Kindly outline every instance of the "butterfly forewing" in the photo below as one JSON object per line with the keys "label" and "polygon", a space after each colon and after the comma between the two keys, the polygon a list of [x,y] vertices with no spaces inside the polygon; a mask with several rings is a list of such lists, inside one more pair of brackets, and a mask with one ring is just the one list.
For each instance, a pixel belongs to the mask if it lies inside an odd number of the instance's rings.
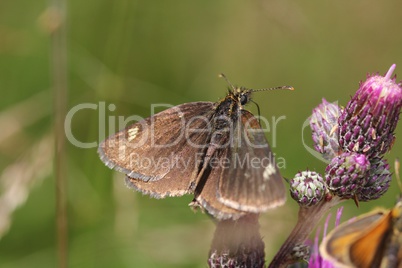
{"label": "butterfly forewing", "polygon": [[283,181],[273,155],[266,140],[264,133],[257,119],[249,112],[245,110],[238,110],[239,115],[232,138],[232,145],[227,152],[227,156],[230,160],[230,165],[222,170],[219,177],[219,183],[217,195],[220,202],[234,209],[239,210],[256,213],[263,212],[270,208],[278,206],[284,203],[286,198],[286,192]]}
{"label": "butterfly forewing", "polygon": [[[132,125],[105,140],[99,147],[99,153],[103,162],[108,166],[124,173],[129,177],[137,181],[137,187],[147,193],[152,193],[155,189],[155,195],[160,197],[164,190],[156,187],[156,182],[163,179],[162,187],[168,189],[174,185],[170,193],[164,195],[176,195],[172,193],[180,190],[180,195],[186,193],[191,183],[197,175],[203,153],[209,141],[211,129],[210,120],[213,113],[214,103],[210,102],[196,102],[179,105],[166,110]],[[149,182],[149,185],[140,185],[141,182]]]}

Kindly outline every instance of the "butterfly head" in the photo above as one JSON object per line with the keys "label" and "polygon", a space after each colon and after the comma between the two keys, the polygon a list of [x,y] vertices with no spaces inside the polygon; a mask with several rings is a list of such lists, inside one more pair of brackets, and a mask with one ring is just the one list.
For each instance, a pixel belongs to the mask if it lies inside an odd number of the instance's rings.
{"label": "butterfly head", "polygon": [[234,89],[233,95],[236,99],[242,106],[247,104],[251,99],[251,95],[252,91],[253,90],[242,87],[238,87]]}
{"label": "butterfly head", "polygon": [[229,95],[231,95],[236,98],[237,101],[242,105],[244,105],[248,103],[251,99],[251,93],[253,92],[260,91],[281,90],[293,90],[295,89],[291,86],[284,86],[268,88],[256,89],[251,89],[243,87],[235,87],[228,79],[224,74],[220,74],[219,77],[224,78],[228,84],[229,86]]}

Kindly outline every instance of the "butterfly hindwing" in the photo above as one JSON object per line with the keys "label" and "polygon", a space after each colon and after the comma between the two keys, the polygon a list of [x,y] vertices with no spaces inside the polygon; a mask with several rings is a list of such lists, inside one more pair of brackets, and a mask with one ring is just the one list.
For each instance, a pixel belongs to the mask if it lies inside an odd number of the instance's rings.
{"label": "butterfly hindwing", "polygon": [[[225,170],[223,166],[219,165],[212,168],[209,164],[206,164],[202,172],[203,172],[198,185],[195,191],[195,199],[198,204],[202,207],[211,215],[215,218],[219,220],[231,219],[235,220],[245,214],[245,212],[234,209],[225,205],[218,200],[217,195],[217,188],[219,180],[222,176],[222,174]],[[225,150],[221,153],[225,155]]]}
{"label": "butterfly hindwing", "polygon": [[280,205],[284,203],[286,198],[286,192],[282,177],[277,166],[264,134],[257,119],[249,112],[245,110],[238,110],[239,115],[234,130],[234,135],[232,135],[232,146],[227,152],[227,156],[230,160],[230,164],[220,173],[217,193],[219,201],[227,206],[237,210],[258,213]]}

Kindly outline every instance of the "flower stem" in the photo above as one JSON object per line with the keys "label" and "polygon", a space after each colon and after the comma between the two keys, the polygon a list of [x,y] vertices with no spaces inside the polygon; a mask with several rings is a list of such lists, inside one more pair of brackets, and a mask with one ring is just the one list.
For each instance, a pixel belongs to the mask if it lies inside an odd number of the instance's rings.
{"label": "flower stem", "polygon": [[246,215],[237,220],[226,220],[218,221],[210,250],[208,264],[210,268],[225,267],[249,267],[260,268],[264,267],[265,261],[264,243],[259,232],[258,214],[246,214]]}
{"label": "flower stem", "polygon": [[278,268],[285,267],[300,260],[300,258],[296,258],[294,254],[296,248],[305,243],[305,241],[323,216],[330,208],[336,205],[342,201],[339,197],[334,196],[329,200],[324,198],[321,202],[314,206],[310,207],[299,207],[298,220],[296,225],[289,236],[276,255],[268,267],[271,268]]}

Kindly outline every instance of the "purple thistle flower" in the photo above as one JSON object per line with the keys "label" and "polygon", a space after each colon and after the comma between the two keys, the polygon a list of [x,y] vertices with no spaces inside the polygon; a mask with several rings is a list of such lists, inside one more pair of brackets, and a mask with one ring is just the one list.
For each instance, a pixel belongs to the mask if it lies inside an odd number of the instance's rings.
{"label": "purple thistle flower", "polygon": [[[323,259],[324,258],[320,255],[319,248],[319,236],[320,228],[317,228],[317,230],[314,241],[314,244],[312,248],[312,253],[309,260],[309,263],[308,267],[311,268],[333,268],[334,266],[330,261]],[[339,207],[336,214],[335,227],[339,226],[341,215],[342,215],[343,207]],[[323,237],[322,239],[326,236],[329,222],[331,215],[329,214],[325,222],[324,227]]]}
{"label": "purple thistle flower", "polygon": [[260,268],[264,267],[265,261],[264,243],[259,232],[259,223],[258,221],[259,215],[250,213],[243,216],[237,220],[232,220],[232,219],[217,221],[214,236],[209,254],[208,266],[212,268],[225,267],[229,268],[242,267],[251,267]]}
{"label": "purple thistle flower", "polygon": [[298,202],[299,205],[305,207],[312,206],[316,204],[322,200],[327,191],[324,181],[320,174],[316,172],[306,170],[308,171],[303,171],[296,174],[294,178],[290,182],[290,189],[291,197]]}
{"label": "purple thistle flower", "polygon": [[402,104],[402,91],[401,84],[396,83],[396,76],[390,78],[397,65],[393,64],[385,76],[375,75],[369,76],[365,82],[361,83],[359,88],[355,94],[349,102],[339,118],[339,127],[338,131],[339,143],[344,152],[356,152],[367,155],[369,158],[378,157],[389,151],[395,138],[394,133],[399,117]]}
{"label": "purple thistle flower", "polygon": [[371,166],[369,161],[367,157],[363,154],[353,153],[347,152],[340,155],[332,159],[331,163],[327,166],[326,171],[326,183],[330,191],[334,194],[342,198],[351,198],[355,196],[367,182],[367,174]]}
{"label": "purple thistle flower", "polygon": [[314,142],[314,146],[315,150],[322,154],[324,159],[329,161],[338,154],[339,150],[338,133],[338,119],[342,111],[338,105],[334,103],[330,103],[323,98],[322,103],[317,106],[313,111],[312,115],[310,119],[310,126],[312,130],[312,138]]}

